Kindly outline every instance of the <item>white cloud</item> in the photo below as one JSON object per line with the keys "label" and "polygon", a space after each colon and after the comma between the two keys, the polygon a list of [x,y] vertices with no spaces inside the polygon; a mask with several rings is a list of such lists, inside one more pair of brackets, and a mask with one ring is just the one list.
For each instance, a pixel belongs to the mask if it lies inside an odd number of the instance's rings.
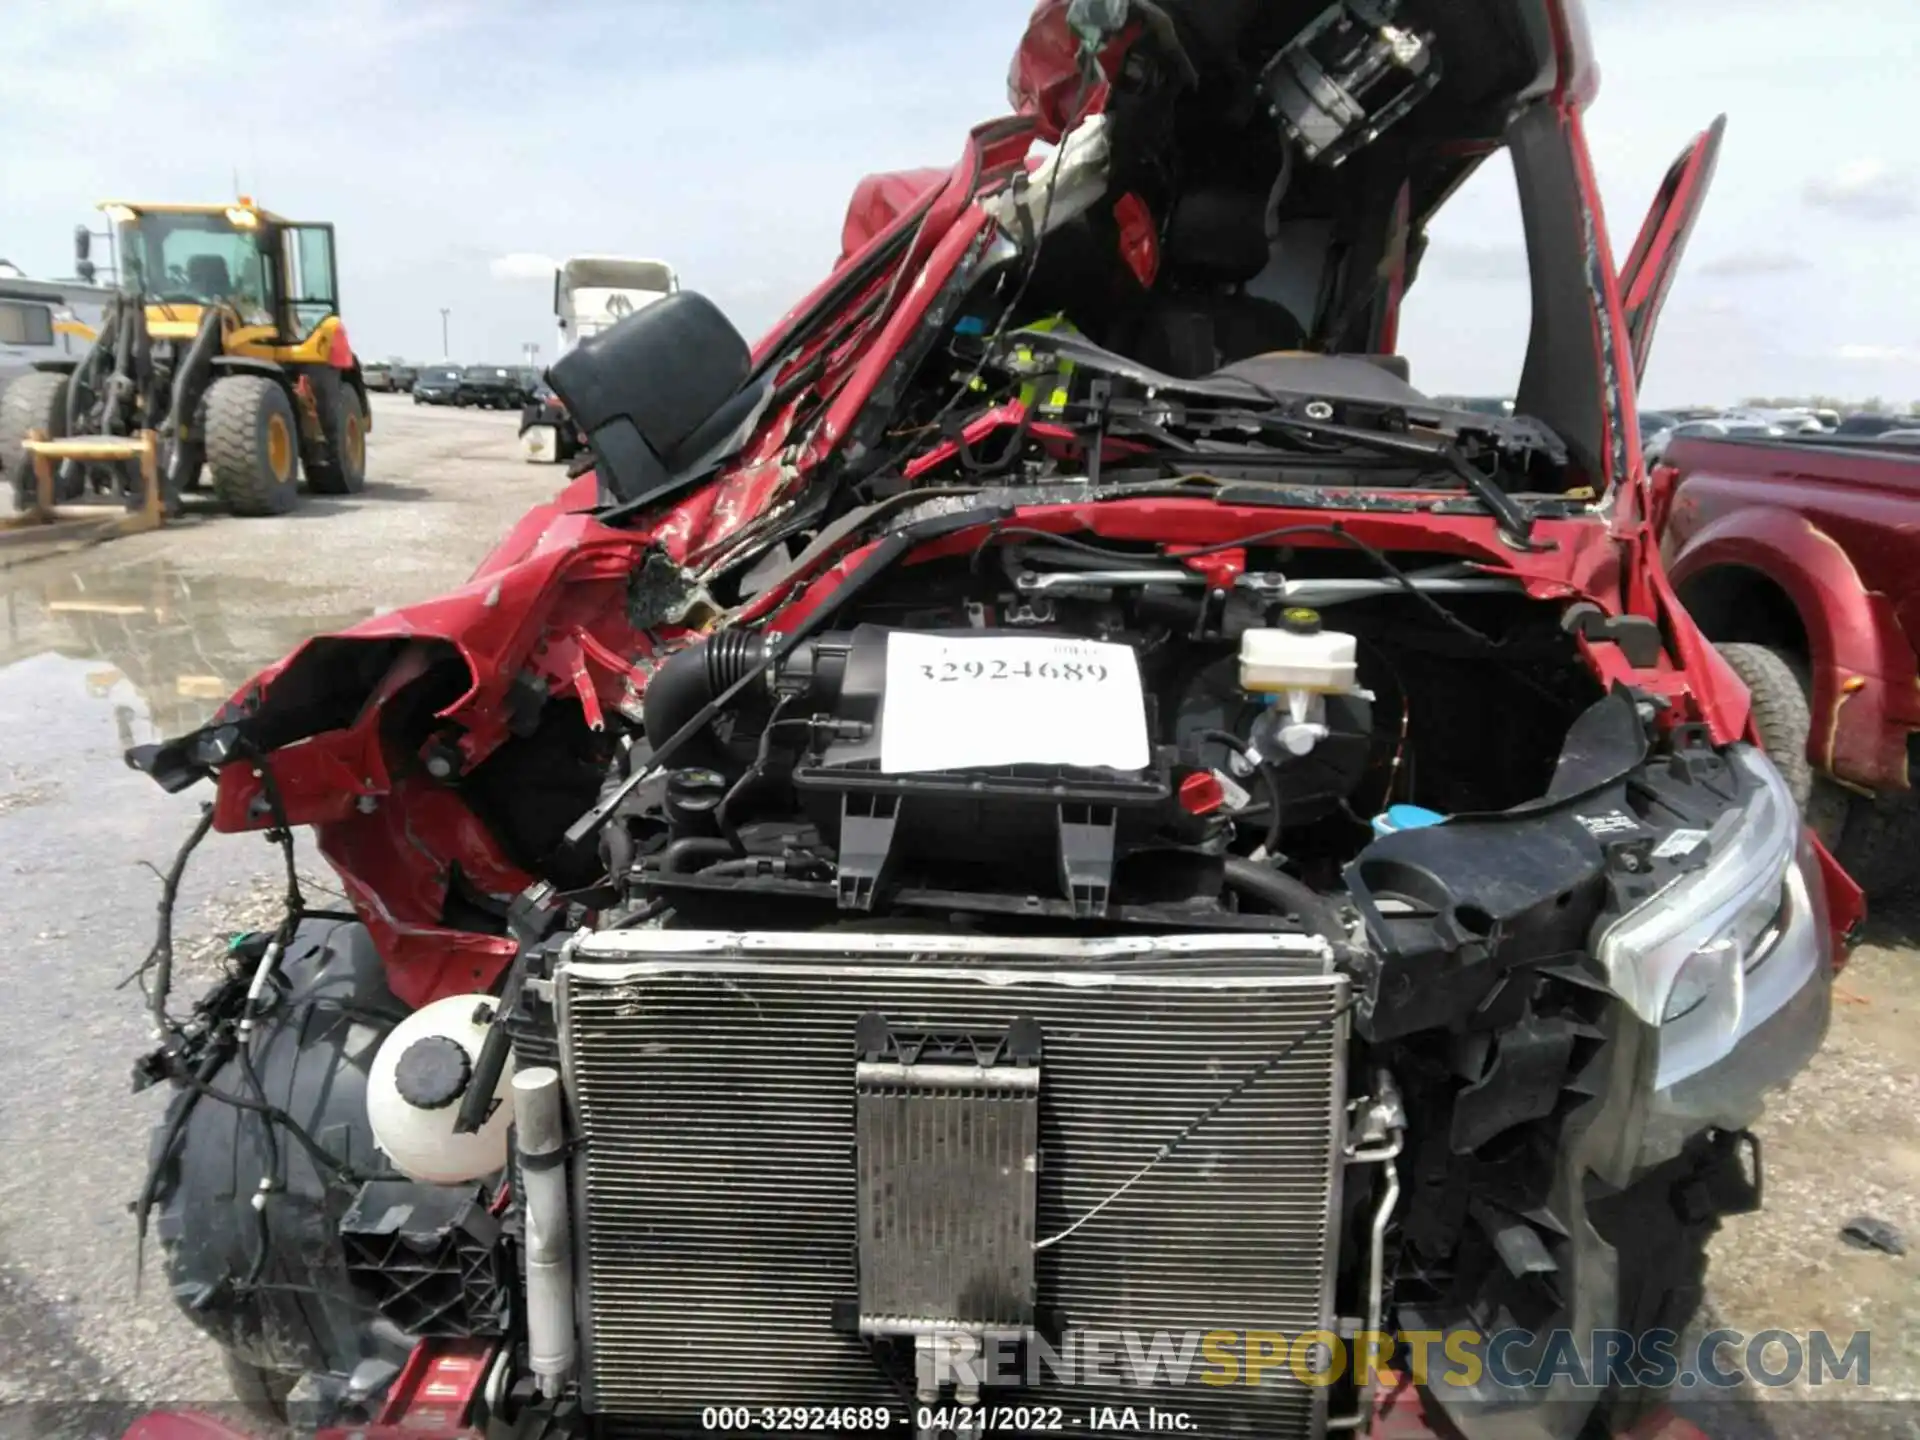
{"label": "white cloud", "polygon": [[1524,245],[1448,239],[1433,243],[1419,263],[1422,275],[1452,277],[1472,281],[1523,282],[1529,278],[1529,261]]}
{"label": "white cloud", "polygon": [[1808,204],[1854,218],[1870,220],[1888,220],[1904,218],[1916,212],[1915,186],[1911,176],[1876,158],[1866,158],[1849,162],[1830,175],[1816,177],[1807,183],[1804,192]]}
{"label": "white cloud", "polygon": [[1756,250],[1729,252],[1707,261],[1701,268],[1701,274],[1722,278],[1741,278],[1797,272],[1811,269],[1811,261],[1799,254],[1783,251],[1767,251]]}
{"label": "white cloud", "polygon": [[551,257],[531,252],[514,252],[490,260],[489,271],[495,279],[506,281],[549,280],[558,268],[558,262]]}
{"label": "white cloud", "polygon": [[1902,363],[1920,361],[1920,350],[1904,347],[1861,344],[1844,344],[1834,352],[1834,358],[1848,362]]}

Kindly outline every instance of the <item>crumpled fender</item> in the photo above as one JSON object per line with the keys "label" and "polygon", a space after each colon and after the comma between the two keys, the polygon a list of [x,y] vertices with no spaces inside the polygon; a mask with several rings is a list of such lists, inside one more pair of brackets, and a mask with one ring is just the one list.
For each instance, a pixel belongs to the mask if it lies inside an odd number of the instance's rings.
{"label": "crumpled fender", "polygon": [[1717,569],[1736,567],[1754,571],[1777,585],[1793,604],[1807,636],[1810,651],[1813,725],[1809,759],[1838,778],[1874,790],[1905,790],[1909,786],[1906,726],[1920,724],[1920,691],[1915,688],[1915,653],[1889,598],[1868,589],[1841,546],[1804,516],[1781,506],[1743,505],[1727,511],[1690,536],[1670,558],[1666,571],[1678,592]]}

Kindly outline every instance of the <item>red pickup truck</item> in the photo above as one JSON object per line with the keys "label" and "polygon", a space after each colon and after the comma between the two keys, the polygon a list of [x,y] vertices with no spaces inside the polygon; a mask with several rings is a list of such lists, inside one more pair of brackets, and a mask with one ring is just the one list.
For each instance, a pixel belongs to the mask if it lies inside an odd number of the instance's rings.
{"label": "red pickup truck", "polygon": [[1920,800],[1911,775],[1920,753],[1920,449],[1875,440],[1818,436],[1775,439],[1683,439],[1675,442],[1654,473],[1655,511],[1665,564],[1686,608],[1753,694],[1755,719],[1777,763],[1799,790],[1811,825],[1865,890],[1879,895],[1920,882]]}

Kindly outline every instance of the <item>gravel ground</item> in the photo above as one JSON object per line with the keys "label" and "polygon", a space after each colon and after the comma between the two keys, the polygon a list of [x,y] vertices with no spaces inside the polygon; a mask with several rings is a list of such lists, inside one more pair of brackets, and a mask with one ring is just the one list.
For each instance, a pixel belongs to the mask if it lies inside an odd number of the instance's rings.
{"label": "gravel ground", "polygon": [[[0,986],[8,1021],[0,1073],[0,1227],[0,1435],[118,1435],[123,1419],[22,1409],[22,1402],[142,1404],[220,1399],[226,1391],[210,1346],[173,1310],[151,1255],[138,1289],[128,1203],[140,1184],[156,1094],[128,1100],[128,1064],[148,1043],[137,991],[116,988],[146,953],[159,885],[143,862],[164,863],[193,821],[193,799],[167,796],[119,761],[125,745],[189,728],[255,670],[310,634],[460,583],[505,529],[562,477],[514,458],[512,416],[431,410],[376,396],[370,485],[353,499],[311,499],[279,519],[200,518],[73,555],[35,560],[0,573],[0,859],[15,949]],[[1711,1320],[1751,1335],[1770,1328],[1872,1333],[1872,1402],[1852,1387],[1765,1392],[1693,1411],[1717,1440],[1747,1435],[1920,1437],[1920,1302],[1914,1259],[1847,1248],[1839,1227],[1863,1211],[1898,1224],[1920,1242],[1920,1032],[1913,999],[1920,910],[1877,918],[1843,977],[1827,1048],[1764,1122],[1767,1210],[1731,1222],[1714,1248]],[[276,855],[255,838],[215,838],[197,857],[179,908],[179,985],[188,993],[213,975],[226,936],[277,916]],[[324,895],[330,878],[309,854],[310,888]]]}

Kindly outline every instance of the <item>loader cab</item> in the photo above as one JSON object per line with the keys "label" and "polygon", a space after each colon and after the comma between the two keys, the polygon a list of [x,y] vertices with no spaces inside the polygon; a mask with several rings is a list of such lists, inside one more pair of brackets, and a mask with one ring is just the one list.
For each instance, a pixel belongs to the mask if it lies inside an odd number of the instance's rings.
{"label": "loader cab", "polygon": [[115,225],[125,283],[147,298],[150,324],[156,327],[194,326],[206,305],[229,305],[240,327],[270,329],[256,339],[298,349],[339,309],[332,225],[289,221],[243,199],[230,206],[156,206],[112,202],[101,207]]}

